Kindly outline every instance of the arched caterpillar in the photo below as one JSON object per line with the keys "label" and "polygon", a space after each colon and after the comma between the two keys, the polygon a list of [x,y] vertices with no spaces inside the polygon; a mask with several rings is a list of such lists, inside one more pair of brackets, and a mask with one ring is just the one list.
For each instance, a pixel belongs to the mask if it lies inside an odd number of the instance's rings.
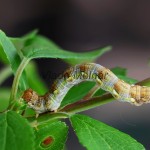
{"label": "arched caterpillar", "polygon": [[66,70],[63,74],[58,77],[52,85],[49,91],[43,96],[39,96],[36,92],[31,89],[26,90],[23,95],[23,99],[28,103],[29,107],[33,108],[38,114],[49,111],[54,111],[58,109],[63,99],[71,87],[83,81],[95,81],[99,86],[101,88],[106,91],[110,92],[113,96],[114,98],[122,101],[131,103],[137,105],[141,105],[141,104],[150,102],[150,87],[141,86],[137,85],[130,85],[117,77],[117,76],[108,69],[98,64],[92,63],[87,63],[85,64],[80,64],[70,68]]}

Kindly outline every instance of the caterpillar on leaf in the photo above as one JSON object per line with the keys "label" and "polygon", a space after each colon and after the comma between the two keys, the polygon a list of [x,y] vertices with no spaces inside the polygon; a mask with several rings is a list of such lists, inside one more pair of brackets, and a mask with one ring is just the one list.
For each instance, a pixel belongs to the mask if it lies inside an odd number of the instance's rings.
{"label": "caterpillar on leaf", "polygon": [[108,69],[98,64],[92,63],[87,63],[85,64],[80,64],[75,66],[68,69],[61,75],[55,80],[50,89],[45,95],[41,96],[39,96],[36,92],[31,89],[26,90],[23,95],[23,99],[27,102],[29,107],[34,109],[35,110],[37,114],[43,113],[49,111],[56,111],[59,107],[60,106],[63,99],[67,93],[70,89],[70,88],[79,83],[85,81],[95,81],[98,85],[101,88],[106,91],[110,92],[114,98],[124,102],[128,102],[135,105],[141,105],[141,104],[150,102],[150,87],[135,85],[131,85],[118,78],[117,76]]}

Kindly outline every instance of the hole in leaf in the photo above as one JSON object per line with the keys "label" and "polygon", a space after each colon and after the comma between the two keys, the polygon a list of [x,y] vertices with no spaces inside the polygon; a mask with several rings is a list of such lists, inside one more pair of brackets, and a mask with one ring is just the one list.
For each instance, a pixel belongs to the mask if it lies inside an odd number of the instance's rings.
{"label": "hole in leaf", "polygon": [[49,136],[49,137],[46,138],[42,141],[41,146],[45,148],[45,147],[49,147],[52,143],[53,142],[53,138]]}

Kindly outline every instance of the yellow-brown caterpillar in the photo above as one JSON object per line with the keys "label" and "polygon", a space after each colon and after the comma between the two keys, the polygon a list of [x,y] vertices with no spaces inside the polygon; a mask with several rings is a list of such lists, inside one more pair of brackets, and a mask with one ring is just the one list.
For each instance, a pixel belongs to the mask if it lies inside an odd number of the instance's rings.
{"label": "yellow-brown caterpillar", "polygon": [[80,64],[70,68],[65,71],[61,76],[57,78],[51,87],[49,91],[43,96],[39,96],[36,92],[31,89],[26,90],[23,95],[23,99],[27,101],[28,105],[36,111],[36,113],[42,113],[48,111],[54,111],[58,109],[63,99],[69,90],[70,88],[79,83],[85,81],[95,81],[99,86],[101,88],[106,91],[110,92],[113,96],[114,98],[122,101],[131,103],[137,105],[141,105],[141,104],[150,102],[150,87],[141,86],[137,85],[130,85],[122,80],[118,79],[118,77],[108,69],[98,64],[92,63],[88,63],[86,64]]}

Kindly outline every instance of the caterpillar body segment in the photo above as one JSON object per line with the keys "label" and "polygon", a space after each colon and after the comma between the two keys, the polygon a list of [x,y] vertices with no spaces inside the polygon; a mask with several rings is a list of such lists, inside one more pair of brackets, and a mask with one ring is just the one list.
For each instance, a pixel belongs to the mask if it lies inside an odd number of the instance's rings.
{"label": "caterpillar body segment", "polygon": [[56,111],[59,107],[63,99],[67,93],[70,89],[70,88],[79,83],[85,81],[95,81],[99,86],[101,88],[106,91],[110,92],[113,96],[114,98],[124,102],[128,102],[137,105],[141,105],[141,104],[150,102],[150,87],[141,86],[137,85],[130,85],[122,80],[118,79],[118,77],[108,69],[98,64],[92,63],[86,63],[88,64],[83,64],[77,65],[68,69],[61,75],[55,80],[50,89],[44,96],[39,96],[36,92],[31,89],[26,90],[23,95],[23,99],[27,101],[29,107],[33,108],[38,114],[49,111]]}

